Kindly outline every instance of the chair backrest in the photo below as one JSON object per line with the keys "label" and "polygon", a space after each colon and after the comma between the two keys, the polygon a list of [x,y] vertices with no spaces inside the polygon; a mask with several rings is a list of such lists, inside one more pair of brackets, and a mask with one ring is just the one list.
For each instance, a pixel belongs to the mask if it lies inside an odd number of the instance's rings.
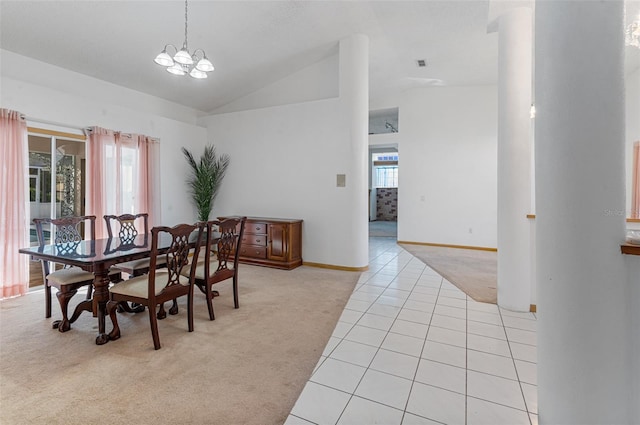
{"label": "chair backrest", "polygon": [[[224,274],[226,278],[233,275],[237,269],[238,265],[238,261],[245,224],[247,217],[231,217],[221,221],[215,220],[207,222],[207,243],[205,251],[205,275],[215,279],[215,274]],[[210,265],[212,260],[213,243],[217,239],[216,245],[217,249],[216,255],[218,263],[216,270],[210,270]],[[215,235],[216,229],[219,236]],[[232,269],[234,273],[229,273]]]}
{"label": "chair backrest", "polygon": [[[124,244],[127,242],[131,243],[139,233],[146,234],[149,232],[148,225],[148,213],[140,213],[138,214],[123,214],[118,216],[114,215],[106,215],[103,217],[106,223],[108,235],[109,238],[113,237],[116,221],[119,225],[118,236]],[[142,222],[142,226],[136,227],[136,221]]]}
{"label": "chair backrest", "polygon": [[51,229],[54,234],[53,243],[57,244],[74,242],[78,242],[84,240],[87,232],[87,222],[89,225],[89,234],[90,240],[95,240],[95,226],[96,216],[75,216],[71,217],[66,217],[55,219],[46,218],[40,219],[32,219],[36,227],[36,232],[39,244],[42,245],[46,244],[44,233],[44,224],[50,224],[56,227]]}
{"label": "chair backrest", "polygon": [[[74,249],[84,239],[88,230],[90,240],[95,240],[95,228],[96,216],[73,216],[54,219],[47,218],[37,219],[33,219],[39,244],[42,246],[47,242],[44,235],[44,225],[51,224],[51,231],[54,236],[52,242],[57,245],[62,249],[66,246]],[[49,261],[42,261],[43,271],[44,276],[49,274]],[[89,227],[87,230],[87,223]]]}
{"label": "chair backrest", "polygon": [[[195,268],[198,258],[206,223],[198,223],[194,225],[188,224],[180,224],[173,227],[159,226],[151,229],[152,243],[150,260],[148,297],[151,303],[156,296],[167,295],[171,298],[171,294],[180,295],[185,291],[184,279],[181,279],[181,272],[184,267],[191,264],[189,282],[193,283]],[[166,275],[166,282],[162,290],[156,293],[157,284],[154,284],[159,274]],[[164,255],[166,259],[166,268],[161,271],[156,270],[158,255]],[[161,240],[170,242],[167,249],[158,247],[165,245]],[[189,259],[189,253],[193,248],[193,256],[190,263]]]}

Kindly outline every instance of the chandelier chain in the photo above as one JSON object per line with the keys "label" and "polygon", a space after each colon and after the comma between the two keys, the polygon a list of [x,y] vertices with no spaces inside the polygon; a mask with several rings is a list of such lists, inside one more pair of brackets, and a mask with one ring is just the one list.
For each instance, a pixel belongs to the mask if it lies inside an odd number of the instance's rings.
{"label": "chandelier chain", "polygon": [[185,0],[185,34],[184,47],[188,49],[188,0]]}

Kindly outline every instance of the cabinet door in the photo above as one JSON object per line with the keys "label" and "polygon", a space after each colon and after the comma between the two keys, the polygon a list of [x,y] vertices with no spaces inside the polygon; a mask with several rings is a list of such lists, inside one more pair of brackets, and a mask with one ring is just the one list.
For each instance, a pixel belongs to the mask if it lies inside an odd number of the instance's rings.
{"label": "cabinet door", "polygon": [[287,259],[288,246],[287,233],[287,224],[268,224],[268,236],[269,238],[268,251],[267,255],[269,260],[286,261]]}

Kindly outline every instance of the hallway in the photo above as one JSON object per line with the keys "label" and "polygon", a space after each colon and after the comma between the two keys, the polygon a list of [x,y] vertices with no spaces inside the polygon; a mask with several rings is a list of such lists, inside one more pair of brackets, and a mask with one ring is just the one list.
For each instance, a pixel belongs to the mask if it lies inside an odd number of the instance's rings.
{"label": "hallway", "polygon": [[371,237],[369,248],[369,270],[363,273],[312,375],[286,421],[285,425],[314,424],[366,425],[375,423],[389,425],[456,424],[537,425],[536,330],[536,316],[532,313],[515,313],[499,308],[495,305],[475,302],[428,267],[396,244],[395,237]]}

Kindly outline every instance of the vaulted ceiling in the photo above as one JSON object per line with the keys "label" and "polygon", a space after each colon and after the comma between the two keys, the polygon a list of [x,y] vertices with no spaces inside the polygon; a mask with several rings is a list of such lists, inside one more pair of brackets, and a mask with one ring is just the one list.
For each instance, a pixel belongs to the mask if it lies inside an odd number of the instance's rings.
{"label": "vaulted ceiling", "polygon": [[[184,37],[184,1],[4,1],[0,4],[0,45],[2,49],[185,105],[206,113],[268,85],[335,53],[340,39],[356,33],[366,34],[370,40],[370,98],[413,87],[431,85],[472,85],[495,84],[497,80],[497,34],[486,34],[491,5],[489,0],[451,1],[201,1],[189,1],[188,25],[189,49],[202,48],[217,68],[206,81],[170,75],[152,61],[167,42],[181,47]],[[418,59],[425,59],[428,65],[421,69],[415,64]]]}

